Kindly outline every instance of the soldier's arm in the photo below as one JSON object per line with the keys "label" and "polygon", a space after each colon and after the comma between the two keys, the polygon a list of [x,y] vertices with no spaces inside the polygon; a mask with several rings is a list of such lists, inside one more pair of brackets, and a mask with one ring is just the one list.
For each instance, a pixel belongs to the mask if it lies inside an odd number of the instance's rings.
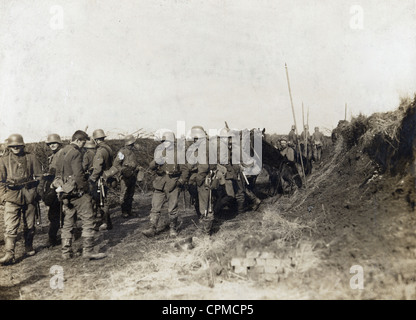
{"label": "soldier's arm", "polygon": [[[0,200],[6,191],[6,188],[7,172],[6,168],[4,164],[3,159],[0,159]],[[1,200],[0,202],[2,202]]]}
{"label": "soldier's arm", "polygon": [[100,176],[103,170],[103,167],[104,159],[100,151],[98,150],[95,155],[93,159],[93,171],[90,177],[90,181],[91,180],[94,182],[96,182]]}

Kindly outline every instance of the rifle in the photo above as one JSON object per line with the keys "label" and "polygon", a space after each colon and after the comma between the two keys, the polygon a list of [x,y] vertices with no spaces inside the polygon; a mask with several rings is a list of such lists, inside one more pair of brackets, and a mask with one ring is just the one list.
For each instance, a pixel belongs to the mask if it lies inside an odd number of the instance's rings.
{"label": "rifle", "polygon": [[100,207],[104,207],[104,200],[106,196],[105,192],[104,183],[104,178],[102,177],[100,177],[98,183],[98,192],[100,195]]}
{"label": "rifle", "polygon": [[36,224],[40,226],[41,231],[43,231],[42,228],[43,230],[42,223],[42,219],[40,207],[39,201],[36,201]]}
{"label": "rifle", "polygon": [[212,213],[212,182],[213,170],[210,170],[210,171],[206,178],[206,185],[208,186],[209,190],[209,196],[208,201],[207,208],[204,213],[204,215],[206,218],[209,212],[210,216]]}

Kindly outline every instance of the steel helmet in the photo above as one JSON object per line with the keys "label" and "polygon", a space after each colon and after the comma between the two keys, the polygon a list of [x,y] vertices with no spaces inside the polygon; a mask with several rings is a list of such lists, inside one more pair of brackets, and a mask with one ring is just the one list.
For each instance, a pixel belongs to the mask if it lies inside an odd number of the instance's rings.
{"label": "steel helmet", "polygon": [[62,144],[62,142],[60,136],[57,134],[49,134],[47,138],[46,144],[48,144],[57,143]]}
{"label": "steel helmet", "polygon": [[7,145],[8,147],[15,146],[24,146],[25,144],[22,135],[18,134],[12,134],[8,137],[7,141]]}
{"label": "steel helmet", "polygon": [[132,135],[127,135],[124,140],[124,145],[127,146],[135,143],[136,142],[136,138]]}
{"label": "steel helmet", "polygon": [[296,126],[295,128],[295,125],[292,125],[291,128],[291,130],[295,130]]}
{"label": "steel helmet", "polygon": [[225,127],[221,129],[220,128],[218,135],[218,137],[231,137],[232,135],[232,133],[230,129]]}
{"label": "steel helmet", "polygon": [[171,131],[167,129],[162,129],[157,131],[156,131],[154,139],[156,140],[154,141],[169,141],[174,142],[175,140],[175,134]]}
{"label": "steel helmet", "polygon": [[101,129],[97,129],[93,131],[93,139],[105,138],[106,136],[103,130]]}
{"label": "steel helmet", "polygon": [[203,127],[201,126],[193,126],[191,129],[191,137],[194,138],[202,138],[206,137],[206,133]]}
{"label": "steel helmet", "polygon": [[92,141],[91,140],[87,140],[84,146],[84,148],[89,149],[94,149],[96,148],[96,144]]}

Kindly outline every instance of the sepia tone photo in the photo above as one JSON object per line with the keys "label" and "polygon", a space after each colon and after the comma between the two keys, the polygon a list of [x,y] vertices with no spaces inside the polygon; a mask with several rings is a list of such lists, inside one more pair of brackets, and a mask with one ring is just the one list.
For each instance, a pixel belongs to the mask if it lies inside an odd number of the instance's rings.
{"label": "sepia tone photo", "polygon": [[[416,0],[357,0],[131,0],[0,0],[0,300],[156,300],[166,302],[155,311],[156,316],[249,315],[256,313],[255,300],[416,300]],[[218,301],[201,309],[191,307],[191,301]],[[177,307],[169,302],[181,302],[189,301],[189,307]]]}

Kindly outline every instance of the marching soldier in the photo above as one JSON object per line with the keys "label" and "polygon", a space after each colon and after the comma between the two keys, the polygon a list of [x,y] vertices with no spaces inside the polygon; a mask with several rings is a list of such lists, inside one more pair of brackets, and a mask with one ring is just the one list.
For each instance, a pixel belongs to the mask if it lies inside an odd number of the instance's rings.
{"label": "marching soldier", "polygon": [[[191,136],[195,142],[187,149],[187,157],[189,160],[191,155],[197,159],[196,163],[192,164],[188,163],[188,169],[191,173],[189,180],[189,187],[195,198],[195,207],[199,220],[200,230],[206,234],[210,234],[212,228],[214,217],[212,194],[213,188],[212,181],[216,168],[216,164],[209,164],[209,139],[203,127],[199,126],[195,126],[191,128]],[[205,157],[202,153],[205,148]]]}
{"label": "marching soldier", "polygon": [[178,165],[175,143],[175,138],[173,132],[166,132],[157,139],[163,143],[158,146],[162,149],[161,154],[157,156],[149,165],[149,169],[155,172],[156,176],[153,182],[153,187],[152,206],[150,214],[150,227],[142,232],[146,237],[153,237],[161,231],[157,227],[163,205],[167,202],[168,208],[170,235],[173,237],[177,235],[178,219],[178,204],[180,192],[185,183],[189,173],[186,164]]}
{"label": "marching soldier", "polygon": [[55,189],[52,185],[52,183],[55,178],[57,167],[58,159],[61,152],[63,143],[59,135],[57,133],[48,135],[46,143],[52,151],[52,155],[48,158],[49,168],[48,172],[43,176],[43,180],[41,183],[43,186],[44,193],[42,198],[45,204],[45,205],[49,207],[48,213],[48,217],[50,224],[48,233],[49,237],[47,245],[48,247],[52,246],[56,246],[59,242],[57,236],[60,226],[60,203],[57,196]]}
{"label": "marching soldier", "polygon": [[304,126],[304,130],[301,134],[300,141],[299,140],[302,153],[303,156],[309,160],[312,158],[311,138],[308,125],[306,125]]}
{"label": "marching soldier", "polygon": [[[224,206],[229,205],[231,200],[235,200],[237,204],[237,213],[242,213],[245,209],[244,205],[245,195],[243,183],[241,180],[241,168],[240,163],[234,164],[232,160],[232,150],[233,146],[231,129],[224,128],[219,131],[219,147],[220,151],[219,156],[219,162],[217,165],[217,176],[219,180],[220,187],[217,193],[218,198],[213,212],[219,212]],[[221,149],[227,150],[223,153]]]}
{"label": "marching soldier", "polygon": [[116,170],[115,171],[120,173],[120,199],[122,214],[122,218],[127,218],[132,216],[132,208],[133,198],[135,190],[137,177],[138,173],[141,168],[139,164],[137,154],[135,153],[137,150],[135,146],[136,138],[132,135],[127,135],[124,140],[124,147],[120,149],[115,158],[113,162],[113,166]]}
{"label": "marching soldier", "polygon": [[[91,175],[89,177],[90,190],[97,201],[99,197],[98,192],[98,188],[101,188],[101,184],[103,183],[103,176],[104,172],[112,167],[113,152],[110,146],[104,141],[106,137],[105,133],[102,129],[98,129],[93,131],[93,140],[97,146],[97,150],[95,155],[93,159],[93,167]],[[101,230],[112,230],[112,223],[109,211],[109,207],[107,202],[105,198],[101,198],[102,205],[100,209],[102,216],[102,220],[103,222],[99,228]],[[107,193],[108,187],[104,186],[105,193]]]}
{"label": "marching soldier", "polygon": [[1,203],[5,202],[4,217],[5,232],[4,236],[6,253],[0,260],[0,264],[7,264],[15,262],[15,247],[18,230],[20,222],[23,217],[23,229],[26,255],[31,256],[35,254],[33,247],[33,241],[35,233],[35,224],[36,214],[40,214],[38,210],[38,191],[39,182],[42,177],[42,171],[40,162],[36,159],[35,155],[24,151],[25,145],[23,138],[20,134],[13,134],[8,137],[7,146],[9,150],[7,155],[0,158],[0,193]]}
{"label": "marching soldier", "polygon": [[319,127],[315,127],[314,132],[312,135],[312,136],[313,156],[315,161],[320,162],[322,154],[323,140],[323,133],[319,131]]}
{"label": "marching soldier", "polygon": [[82,225],[83,251],[82,256],[88,259],[100,259],[106,256],[102,253],[94,253],[94,216],[92,206],[91,196],[89,192],[88,184],[82,166],[82,154],[81,150],[89,137],[84,131],[78,130],[72,136],[71,143],[63,148],[58,159],[56,175],[53,185],[55,187],[60,199],[63,203],[64,219],[64,223],[62,229],[62,255],[63,259],[69,259],[73,257],[72,245],[73,235],[76,218],[80,218]]}

